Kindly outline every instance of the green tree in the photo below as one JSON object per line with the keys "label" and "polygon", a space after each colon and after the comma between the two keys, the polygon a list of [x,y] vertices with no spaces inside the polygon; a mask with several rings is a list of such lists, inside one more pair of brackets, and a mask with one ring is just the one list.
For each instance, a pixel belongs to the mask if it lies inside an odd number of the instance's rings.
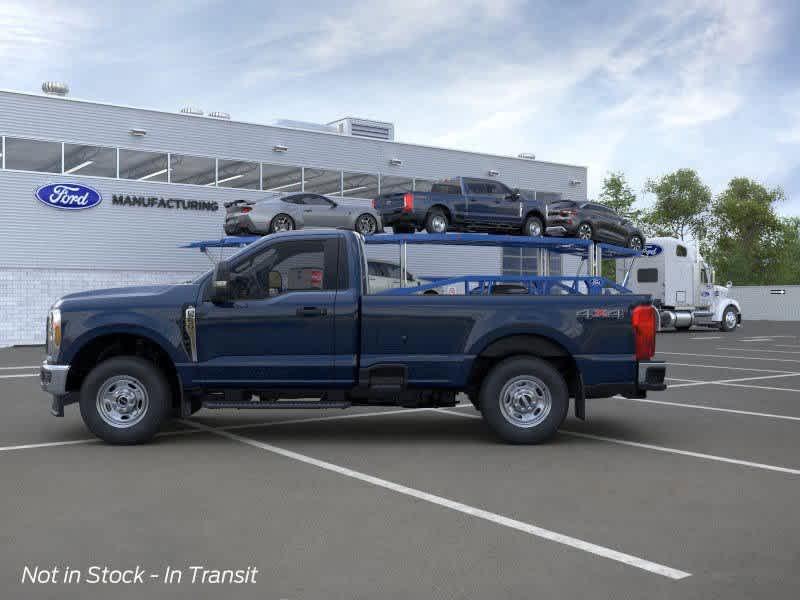
{"label": "green tree", "polygon": [[731,180],[725,190],[717,196],[711,209],[711,234],[709,240],[709,259],[718,271],[721,282],[728,279],[741,284],[758,284],[777,283],[776,278],[779,273],[782,278],[791,277],[791,273],[790,256],[797,244],[798,233],[796,220],[781,220],[775,212],[775,204],[785,198],[781,188],[768,189],[752,179],[740,177]]}
{"label": "green tree", "polygon": [[706,236],[707,230],[706,221],[707,213],[712,197],[710,188],[704,184],[696,172],[692,169],[684,168],[655,179],[648,179],[643,191],[655,194],[656,200],[652,208],[645,213],[644,222],[649,234],[673,236],[682,239],[691,234],[698,242]]}
{"label": "green tree", "polygon": [[641,215],[641,211],[633,208],[636,197],[622,172],[608,172],[604,180],[602,190],[598,198],[598,201],[623,216],[634,221],[638,221]]}

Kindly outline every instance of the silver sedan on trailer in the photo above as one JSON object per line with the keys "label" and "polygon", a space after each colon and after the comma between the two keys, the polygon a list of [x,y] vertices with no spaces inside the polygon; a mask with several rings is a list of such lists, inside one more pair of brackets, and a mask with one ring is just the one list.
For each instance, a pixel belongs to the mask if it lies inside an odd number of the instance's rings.
{"label": "silver sedan on trailer", "polygon": [[275,194],[266,198],[255,200],[241,200],[225,203],[226,215],[224,230],[227,235],[237,235],[250,234],[259,235],[308,227],[321,227],[348,228],[364,235],[370,235],[384,231],[380,215],[365,199],[326,196],[318,194],[300,192],[289,194]]}

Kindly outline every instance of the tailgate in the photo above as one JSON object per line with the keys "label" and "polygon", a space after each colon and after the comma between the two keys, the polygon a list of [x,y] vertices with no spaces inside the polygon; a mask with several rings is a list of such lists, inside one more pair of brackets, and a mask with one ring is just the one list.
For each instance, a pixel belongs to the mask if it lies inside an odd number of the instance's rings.
{"label": "tailgate", "polygon": [[395,193],[383,194],[374,200],[374,208],[382,213],[390,213],[402,211],[405,193],[399,192]]}

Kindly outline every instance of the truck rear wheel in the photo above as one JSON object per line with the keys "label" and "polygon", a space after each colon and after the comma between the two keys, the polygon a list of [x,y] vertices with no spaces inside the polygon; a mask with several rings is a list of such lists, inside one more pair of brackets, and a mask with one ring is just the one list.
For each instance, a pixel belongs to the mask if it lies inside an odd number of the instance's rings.
{"label": "truck rear wheel", "polygon": [[505,441],[515,444],[535,444],[543,442],[553,436],[566,416],[569,402],[568,388],[561,374],[550,364],[543,360],[532,357],[514,357],[502,361],[491,370],[484,381],[480,395],[480,406],[484,419],[492,431]]}
{"label": "truck rear wheel", "polygon": [[80,390],[80,409],[83,420],[92,433],[110,444],[139,444],[150,440],[157,432],[168,415],[171,397],[169,385],[163,373],[151,363],[138,357],[127,356],[108,359],[96,366],[86,377]]}
{"label": "truck rear wheel", "polygon": [[428,213],[425,224],[425,228],[428,233],[445,234],[449,227],[449,222],[445,213],[441,209],[435,208]]}

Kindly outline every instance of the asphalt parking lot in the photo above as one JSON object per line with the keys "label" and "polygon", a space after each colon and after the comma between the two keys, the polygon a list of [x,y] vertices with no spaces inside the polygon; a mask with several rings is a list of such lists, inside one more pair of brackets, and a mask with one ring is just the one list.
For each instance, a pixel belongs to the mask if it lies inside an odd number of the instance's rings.
{"label": "asphalt parking lot", "polygon": [[[641,401],[614,398],[589,401],[587,422],[569,418],[555,442],[535,447],[507,446],[493,439],[470,404],[443,410],[358,409],[326,412],[202,412],[167,429],[150,446],[110,447],[91,439],[73,405],[62,420],[49,416],[48,398],[38,387],[39,348],[0,349],[0,399],[5,412],[0,422],[0,586],[6,598],[215,597],[303,600],[321,598],[789,598],[800,594],[800,323],[751,322],[732,334],[707,331],[659,334],[658,356],[669,362],[670,389]],[[140,584],[20,583],[25,567],[87,569],[91,564],[120,569],[139,567],[156,576]],[[190,565],[221,569],[258,568],[256,582],[228,585],[189,583]],[[163,583],[167,567],[184,572],[181,583]]]}

